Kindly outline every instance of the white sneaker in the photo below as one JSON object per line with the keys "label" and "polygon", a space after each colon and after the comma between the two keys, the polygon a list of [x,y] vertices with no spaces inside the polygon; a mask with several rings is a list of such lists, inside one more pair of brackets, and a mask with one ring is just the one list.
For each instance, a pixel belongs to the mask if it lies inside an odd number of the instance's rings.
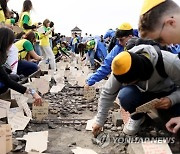
{"label": "white sneaker", "polygon": [[129,118],[128,122],[124,125],[123,132],[128,135],[134,135],[139,131],[140,125],[144,122],[145,118],[144,116],[143,118],[142,118],[138,120],[134,120],[130,118]]}

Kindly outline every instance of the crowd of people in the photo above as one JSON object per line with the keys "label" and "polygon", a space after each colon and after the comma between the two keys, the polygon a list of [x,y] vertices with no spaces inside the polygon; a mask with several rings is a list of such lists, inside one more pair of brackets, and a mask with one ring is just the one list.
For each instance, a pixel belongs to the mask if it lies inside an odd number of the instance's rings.
{"label": "crowd of people", "polygon": [[[64,36],[54,32],[54,23],[48,19],[35,24],[32,24],[30,12],[33,7],[31,0],[24,0],[22,11],[19,15],[16,11],[10,11],[7,6],[8,0],[0,0],[0,53],[0,94],[4,93],[9,88],[17,91],[23,94],[28,93],[34,97],[36,105],[42,105],[42,100],[36,91],[18,84],[18,77],[22,75],[27,77],[39,69],[38,64],[40,61],[50,65],[50,69],[53,69],[51,76],[55,75],[57,70],[56,65],[56,59],[63,54],[68,56],[71,53],[80,55],[82,62],[84,59],[87,66],[89,61],[90,69],[95,71],[86,81],[84,88],[88,90],[90,86],[92,86],[97,82],[108,77],[108,79],[101,92],[98,106],[98,110],[96,122],[93,126],[93,133],[96,137],[100,133],[108,115],[108,112],[114,101],[118,96],[120,106],[131,114],[135,111],[137,107],[151,100],[157,98],[156,109],[162,114],[166,114],[166,126],[167,130],[173,133],[177,133],[180,128],[180,55],[180,49],[180,8],[173,0],[159,0],[153,1],[149,0],[145,0],[139,20],[138,30],[133,28],[130,23],[125,22],[120,25],[116,30],[110,29],[103,36],[91,36],[86,33],[84,37],[79,36],[74,32],[70,42],[66,41]],[[123,131],[125,134],[134,135],[139,131],[140,126],[145,119],[144,113],[138,113],[131,116],[125,125]],[[17,25],[23,29],[21,33],[13,32],[13,26]],[[95,63],[95,59],[101,63],[101,66],[97,69]]]}

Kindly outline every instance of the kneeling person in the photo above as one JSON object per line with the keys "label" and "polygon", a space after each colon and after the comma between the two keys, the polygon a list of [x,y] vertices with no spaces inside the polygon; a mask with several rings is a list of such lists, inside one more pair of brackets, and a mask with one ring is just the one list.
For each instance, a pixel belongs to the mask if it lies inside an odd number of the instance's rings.
{"label": "kneeling person", "polygon": [[[160,55],[153,46],[149,45],[140,45],[135,47],[128,51],[124,51],[117,55],[114,59],[111,67],[113,72],[110,77],[102,91],[100,97],[98,108],[97,120],[93,127],[93,132],[95,136],[99,133],[107,117],[109,108],[114,105],[112,104],[116,98],[117,94],[120,101],[121,105],[124,109],[130,113],[135,112],[136,108],[141,105],[147,102],[156,98],[160,98],[156,107],[158,109],[162,109],[170,113],[172,117],[180,116],[180,97],[179,93],[180,77],[180,60],[178,56],[169,52],[161,50],[161,52],[163,59],[161,59],[164,64],[164,70],[167,76],[163,78],[156,66]],[[144,119],[144,113],[139,113],[132,116],[124,127],[123,132],[129,135],[133,135],[137,133]]]}

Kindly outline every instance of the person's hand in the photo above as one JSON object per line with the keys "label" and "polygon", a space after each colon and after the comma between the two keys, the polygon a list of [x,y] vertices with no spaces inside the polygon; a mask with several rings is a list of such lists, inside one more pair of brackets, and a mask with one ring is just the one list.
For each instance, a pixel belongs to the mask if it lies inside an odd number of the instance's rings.
{"label": "person's hand", "polygon": [[32,25],[31,28],[32,30],[36,30],[37,26],[36,28],[36,25]]}
{"label": "person's hand", "polygon": [[35,98],[34,105],[37,106],[42,106],[42,98],[38,95],[39,94],[35,92],[33,96],[34,100]]}
{"label": "person's hand", "polygon": [[168,97],[164,97],[160,99],[159,100],[155,107],[158,109],[167,109],[171,107],[172,105],[171,101]]}
{"label": "person's hand", "polygon": [[89,87],[91,87],[87,84],[84,85],[84,90],[89,90]]}
{"label": "person's hand", "polygon": [[30,62],[37,62],[37,60],[35,59],[30,59]]}
{"label": "person's hand", "polygon": [[97,137],[101,132],[102,128],[103,127],[98,124],[94,123],[92,127],[93,128],[92,132],[94,136],[95,137]]}
{"label": "person's hand", "polygon": [[170,121],[167,122],[166,125],[167,130],[172,133],[177,133],[178,131],[179,129],[180,131],[180,117],[174,117],[176,118],[171,118]]}

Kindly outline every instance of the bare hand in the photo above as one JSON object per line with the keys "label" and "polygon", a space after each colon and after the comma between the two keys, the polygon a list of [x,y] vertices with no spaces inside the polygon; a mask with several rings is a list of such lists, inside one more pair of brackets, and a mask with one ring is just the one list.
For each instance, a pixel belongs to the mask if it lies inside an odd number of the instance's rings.
{"label": "bare hand", "polygon": [[36,92],[33,96],[33,97],[35,100],[34,105],[37,106],[42,106],[42,99]]}
{"label": "bare hand", "polygon": [[89,90],[89,87],[91,87],[87,84],[84,85],[84,90]]}
{"label": "bare hand", "polygon": [[159,101],[156,105],[155,107],[158,109],[167,109],[171,107],[172,105],[171,101],[168,97],[164,97],[160,99],[159,100]]}
{"label": "bare hand", "polygon": [[180,130],[180,117],[174,117],[176,118],[171,118],[169,122],[166,123],[166,127],[169,132],[175,133],[179,132],[177,131]]}
{"label": "bare hand", "polygon": [[96,124],[93,124],[92,128],[93,128],[92,132],[94,136],[95,137],[96,137],[101,133],[102,127],[103,126],[99,126],[101,125],[94,123]]}

